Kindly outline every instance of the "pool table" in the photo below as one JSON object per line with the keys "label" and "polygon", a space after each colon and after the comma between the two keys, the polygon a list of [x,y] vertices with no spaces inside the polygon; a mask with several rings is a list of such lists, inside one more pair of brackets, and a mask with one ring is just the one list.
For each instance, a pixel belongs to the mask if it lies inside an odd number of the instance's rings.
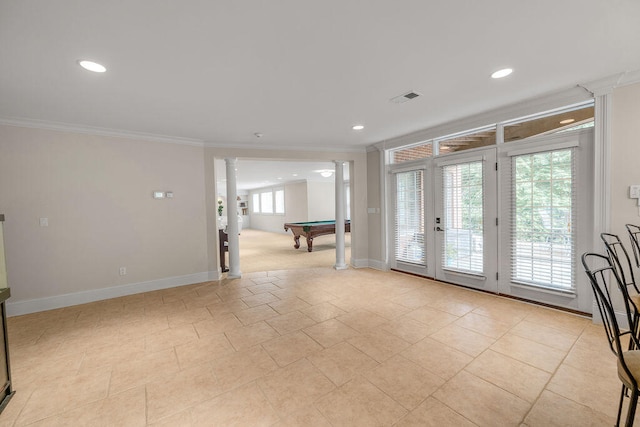
{"label": "pool table", "polygon": [[[294,248],[298,249],[301,245],[299,240],[301,235],[306,237],[308,252],[312,252],[313,237],[330,234],[335,234],[335,220],[330,220],[328,221],[320,221],[291,223],[284,223],[284,230],[286,231],[291,230],[294,237]],[[350,232],[350,220],[345,220],[345,232]]]}

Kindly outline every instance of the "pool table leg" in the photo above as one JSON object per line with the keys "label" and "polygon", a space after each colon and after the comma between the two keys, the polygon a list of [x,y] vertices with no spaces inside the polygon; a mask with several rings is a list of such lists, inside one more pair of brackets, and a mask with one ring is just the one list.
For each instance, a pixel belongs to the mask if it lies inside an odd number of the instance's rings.
{"label": "pool table leg", "polygon": [[300,240],[299,242],[300,236],[301,235],[295,235],[294,233],[294,243],[295,241],[294,247],[295,249],[299,249],[300,245]]}
{"label": "pool table leg", "polygon": [[307,240],[308,252],[312,252],[313,237],[307,236],[306,239]]}

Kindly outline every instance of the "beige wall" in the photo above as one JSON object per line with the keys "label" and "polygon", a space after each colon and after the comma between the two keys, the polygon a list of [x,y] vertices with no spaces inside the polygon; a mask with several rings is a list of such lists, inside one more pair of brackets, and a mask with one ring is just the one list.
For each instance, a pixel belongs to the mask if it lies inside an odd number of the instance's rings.
{"label": "beige wall", "polygon": [[[205,203],[205,176],[204,149],[200,147],[7,126],[0,126],[0,213],[6,214],[5,233],[7,267],[13,302],[44,298],[169,278],[183,277],[207,272],[207,231]],[[151,196],[153,190],[174,191],[174,199],[155,200]],[[38,218],[48,218],[49,227],[40,227]],[[119,276],[119,267],[126,267],[127,275]]]}
{"label": "beige wall", "polygon": [[367,153],[367,166],[368,176],[367,185],[368,208],[376,209],[376,211],[368,214],[368,222],[369,250],[368,254],[370,262],[376,265],[374,266],[382,269],[385,264],[385,252],[383,236],[383,213],[382,211],[383,205],[381,197],[382,193],[381,186],[381,158],[382,154],[378,149]]}
{"label": "beige wall", "polygon": [[640,83],[615,89],[613,96],[611,163],[611,232],[620,235],[624,243],[628,242],[626,235],[625,223],[640,224],[640,213],[636,199],[629,199],[629,185],[640,185]]}
{"label": "beige wall", "polygon": [[306,181],[289,184],[285,186],[285,215],[284,222],[288,223],[293,222],[300,222],[307,221],[308,211],[307,206],[307,199],[308,195],[307,190],[307,185]]}
{"label": "beige wall", "polygon": [[324,220],[335,219],[335,182],[319,182],[309,181],[307,184],[307,202],[308,210],[307,221],[320,221]]}

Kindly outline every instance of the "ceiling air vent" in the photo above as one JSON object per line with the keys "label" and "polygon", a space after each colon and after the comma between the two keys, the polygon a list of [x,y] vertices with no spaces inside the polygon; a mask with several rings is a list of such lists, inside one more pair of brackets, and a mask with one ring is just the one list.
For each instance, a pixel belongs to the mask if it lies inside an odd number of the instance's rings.
{"label": "ceiling air vent", "polygon": [[412,91],[406,93],[391,99],[390,98],[390,102],[400,104],[398,103],[403,103],[421,96],[419,93]]}

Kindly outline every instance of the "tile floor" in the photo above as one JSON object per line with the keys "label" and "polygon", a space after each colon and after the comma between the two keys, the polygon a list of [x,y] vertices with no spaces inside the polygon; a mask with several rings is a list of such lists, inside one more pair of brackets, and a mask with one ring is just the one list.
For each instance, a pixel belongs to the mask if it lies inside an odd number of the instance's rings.
{"label": "tile floor", "polygon": [[328,268],[246,274],[242,279],[191,285],[12,318],[8,321],[14,388],[18,391],[0,417],[0,426],[417,426],[613,426],[620,388],[614,357],[609,351],[601,327],[582,317],[397,273],[365,269],[338,271]]}

